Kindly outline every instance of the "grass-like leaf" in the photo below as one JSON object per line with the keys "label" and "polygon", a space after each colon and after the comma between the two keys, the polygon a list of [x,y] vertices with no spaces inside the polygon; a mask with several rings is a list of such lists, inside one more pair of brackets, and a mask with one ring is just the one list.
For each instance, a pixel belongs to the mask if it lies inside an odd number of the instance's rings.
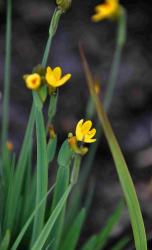
{"label": "grass-like leaf", "polygon": [[[36,127],[37,147],[37,175],[36,194],[36,205],[38,204],[47,192],[48,184],[48,169],[47,150],[46,135],[43,114],[41,108],[39,109],[37,105],[36,112]],[[34,220],[33,232],[32,237],[32,241],[33,243],[40,233],[43,227],[44,223],[45,209],[46,205],[44,201],[43,205],[36,214]],[[35,98],[40,98],[37,96],[35,96]]]}
{"label": "grass-like leaf", "polygon": [[9,228],[12,232],[14,221],[15,221],[16,211],[21,190],[22,190],[23,180],[25,172],[25,167],[26,169],[29,153],[29,149],[30,147],[29,142],[29,138],[31,138],[33,133],[35,117],[35,109],[33,104],[26,131],[22,147],[20,153],[15,172],[14,171],[14,176],[9,184],[8,194],[7,195],[5,207],[5,215],[4,219],[3,226],[4,231]]}
{"label": "grass-like leaf", "polygon": [[49,190],[47,193],[39,203],[31,214],[27,221],[20,232],[12,247],[11,246],[11,250],[16,250],[18,247],[22,239],[26,232],[34,217],[38,210],[43,204],[47,197],[51,192],[53,189],[55,185],[53,185]]}
{"label": "grass-like leaf", "polygon": [[8,250],[8,249],[10,242],[10,232],[8,229],[5,234],[3,239],[2,240],[0,244],[0,250]]}
{"label": "grass-like leaf", "polygon": [[90,238],[84,245],[81,249],[82,250],[93,250],[94,249],[95,250],[95,248],[97,240],[97,235],[94,235],[90,237]]}
{"label": "grass-like leaf", "polygon": [[123,207],[123,203],[121,201],[111,216],[108,220],[105,227],[104,227],[98,235],[96,244],[95,249],[95,250],[99,250],[103,249],[105,245],[108,240],[113,228],[119,220],[121,216]]}
{"label": "grass-like leaf", "polygon": [[43,247],[46,241],[47,240],[50,233],[59,215],[62,210],[63,206],[64,206],[67,199],[71,190],[72,186],[73,185],[69,185],[69,186],[65,192],[55,208],[48,219],[44,227],[39,236],[35,242],[31,250],[41,250]]}
{"label": "grass-like leaf", "polygon": [[[60,165],[59,165],[57,173],[56,182],[56,186],[54,192],[51,211],[52,210],[53,211],[58,202],[61,198],[67,188],[69,184],[70,170],[70,164],[72,159],[73,153],[71,149],[68,144],[67,140],[62,144],[58,157],[58,163],[62,164]],[[57,220],[52,230],[50,238],[52,242],[53,238],[54,239],[53,246],[53,250],[58,249],[62,232],[63,228],[65,215],[66,203],[65,204],[60,215]]]}
{"label": "grass-like leaf", "polygon": [[5,47],[6,51],[5,61],[4,76],[4,87],[3,93],[4,91],[3,98],[3,104],[2,109],[3,107],[2,113],[3,117],[2,122],[2,136],[1,140],[2,144],[3,156],[5,159],[5,152],[6,147],[5,145],[8,138],[8,130],[9,112],[9,105],[10,87],[10,79],[11,73],[10,75],[11,63],[11,49],[12,45],[11,41],[12,33],[12,0],[7,0],[6,7],[7,5],[6,22],[6,43]]}
{"label": "grass-like leaf", "polygon": [[135,242],[136,250],[147,250],[147,243],[144,224],[137,196],[133,182],[123,155],[117,140],[104,109],[99,97],[96,93],[94,87],[94,82],[86,60],[82,48],[81,50],[81,54],[86,77],[91,95],[94,101],[96,108],[99,120],[101,122],[105,136],[109,145],[113,158],[119,179],[124,195],[127,205],[133,232]]}
{"label": "grass-like leaf", "polygon": [[85,244],[82,249],[83,250],[87,250],[87,248],[90,249],[90,246],[94,245],[92,249],[97,250],[102,250],[107,242],[111,233],[113,228],[119,220],[122,212],[123,204],[124,203],[120,202],[115,210],[111,216],[108,220],[104,228],[96,235],[91,237]]}
{"label": "grass-like leaf", "polygon": [[73,223],[69,229],[69,230],[61,245],[59,249],[62,250],[72,250],[76,249],[76,245],[77,245],[82,228],[86,215],[86,211],[83,207],[75,219]]}
{"label": "grass-like leaf", "polygon": [[121,239],[114,245],[116,246],[113,246],[111,250],[124,250],[124,247],[128,244],[129,240],[129,237],[125,237]]}

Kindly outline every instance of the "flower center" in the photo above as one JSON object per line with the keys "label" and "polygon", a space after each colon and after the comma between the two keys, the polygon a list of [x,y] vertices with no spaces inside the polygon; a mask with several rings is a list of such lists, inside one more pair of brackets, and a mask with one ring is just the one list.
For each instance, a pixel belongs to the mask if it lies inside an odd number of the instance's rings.
{"label": "flower center", "polygon": [[32,79],[32,84],[35,85],[37,81],[36,77],[35,79]]}

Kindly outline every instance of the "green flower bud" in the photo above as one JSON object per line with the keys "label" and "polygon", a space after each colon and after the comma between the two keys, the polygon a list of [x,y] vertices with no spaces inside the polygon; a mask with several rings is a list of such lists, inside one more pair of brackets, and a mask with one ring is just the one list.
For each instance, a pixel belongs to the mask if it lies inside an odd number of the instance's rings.
{"label": "green flower bud", "polygon": [[56,0],[56,3],[60,9],[64,12],[65,12],[70,8],[72,0]]}

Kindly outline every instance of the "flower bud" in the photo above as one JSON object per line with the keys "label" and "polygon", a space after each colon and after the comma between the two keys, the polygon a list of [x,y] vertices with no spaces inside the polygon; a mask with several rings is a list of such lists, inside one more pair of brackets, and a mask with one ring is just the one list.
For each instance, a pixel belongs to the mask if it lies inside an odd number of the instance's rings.
{"label": "flower bud", "polygon": [[64,12],[65,12],[70,8],[72,0],[56,0],[56,3],[60,9]]}

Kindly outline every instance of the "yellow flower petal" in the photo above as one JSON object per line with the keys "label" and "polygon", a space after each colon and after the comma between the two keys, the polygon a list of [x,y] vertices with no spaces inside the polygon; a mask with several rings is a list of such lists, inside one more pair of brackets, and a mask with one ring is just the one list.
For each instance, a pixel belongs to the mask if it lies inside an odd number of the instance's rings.
{"label": "yellow flower petal", "polygon": [[55,87],[57,79],[56,81],[56,79],[54,75],[54,74],[53,70],[49,67],[47,67],[46,75],[45,76],[47,83],[53,87]]}
{"label": "yellow flower petal", "polygon": [[102,11],[103,4],[98,4],[100,5],[95,6],[95,11],[98,12]]}
{"label": "yellow flower petal", "polygon": [[67,74],[58,81],[56,83],[54,87],[58,87],[63,85],[71,78],[71,74]]}
{"label": "yellow flower petal", "polygon": [[41,78],[39,74],[36,73],[28,75],[25,79],[27,88],[34,90],[38,89],[40,86],[41,82]]}
{"label": "yellow flower petal", "polygon": [[92,21],[97,22],[102,20],[106,18],[109,18],[110,19],[114,17],[119,14],[120,9],[120,5],[118,0],[106,0],[105,3],[97,5],[95,8],[95,12],[96,12],[92,17]]}
{"label": "yellow flower petal", "polygon": [[75,133],[76,135],[77,140],[82,140],[83,139],[82,130],[82,125],[84,120],[82,118],[77,124]]}
{"label": "yellow flower petal", "polygon": [[94,128],[88,132],[86,136],[90,138],[94,137],[94,136],[96,133],[96,129]]}
{"label": "yellow flower petal", "polygon": [[106,0],[106,3],[111,4],[117,4],[118,5],[119,4],[119,0]]}
{"label": "yellow flower petal", "polygon": [[82,126],[82,132],[83,134],[87,134],[90,129],[92,126],[92,121],[89,120],[85,122],[84,123]]}
{"label": "yellow flower petal", "polygon": [[103,19],[105,18],[101,15],[103,14],[96,14],[92,16],[91,19],[93,22],[97,22],[102,20]]}
{"label": "yellow flower petal", "polygon": [[85,143],[92,143],[96,141],[96,139],[86,138],[84,140]]}
{"label": "yellow flower petal", "polygon": [[49,65],[47,68],[47,73],[49,74],[53,73],[53,71],[51,67]]}
{"label": "yellow flower petal", "polygon": [[62,69],[59,67],[55,67],[53,70],[53,72],[57,81],[59,81],[61,77],[62,73]]}

